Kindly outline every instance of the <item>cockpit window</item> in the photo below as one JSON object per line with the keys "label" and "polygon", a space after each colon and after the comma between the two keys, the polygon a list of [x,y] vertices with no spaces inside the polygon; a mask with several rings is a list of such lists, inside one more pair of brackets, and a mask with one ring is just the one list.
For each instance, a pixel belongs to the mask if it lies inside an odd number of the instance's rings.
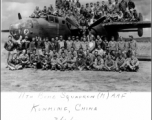
{"label": "cockpit window", "polygon": [[26,21],[22,23],[21,22],[21,27],[32,28],[33,28],[33,25],[31,20],[28,20]]}

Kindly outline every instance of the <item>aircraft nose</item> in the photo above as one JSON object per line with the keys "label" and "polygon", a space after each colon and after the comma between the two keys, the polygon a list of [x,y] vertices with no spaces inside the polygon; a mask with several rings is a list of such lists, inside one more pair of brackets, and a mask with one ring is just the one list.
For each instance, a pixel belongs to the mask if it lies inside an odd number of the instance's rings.
{"label": "aircraft nose", "polygon": [[18,40],[21,34],[20,26],[19,22],[18,24],[12,24],[10,27],[10,32],[14,39]]}

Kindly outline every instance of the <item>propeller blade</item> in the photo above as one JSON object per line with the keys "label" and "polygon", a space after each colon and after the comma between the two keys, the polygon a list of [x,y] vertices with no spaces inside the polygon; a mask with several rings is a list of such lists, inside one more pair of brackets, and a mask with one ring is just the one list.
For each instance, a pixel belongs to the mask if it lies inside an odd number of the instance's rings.
{"label": "propeller blade", "polygon": [[20,13],[18,13],[18,18],[19,20],[23,18],[22,17]]}
{"label": "propeller blade", "polygon": [[9,32],[9,30],[1,30],[1,32]]}
{"label": "propeller blade", "polygon": [[72,25],[77,28],[79,28],[79,25],[74,21],[67,17],[66,20]]}
{"label": "propeller blade", "polygon": [[100,18],[91,25],[90,24],[89,29],[103,22],[106,18],[105,16]]}

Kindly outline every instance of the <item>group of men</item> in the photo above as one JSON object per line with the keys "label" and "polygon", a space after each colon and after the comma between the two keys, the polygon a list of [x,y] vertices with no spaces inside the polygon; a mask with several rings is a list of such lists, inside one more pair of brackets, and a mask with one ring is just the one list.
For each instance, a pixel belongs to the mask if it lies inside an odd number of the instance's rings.
{"label": "group of men", "polygon": [[112,0],[108,0],[108,2],[106,5],[105,1],[99,2],[100,1],[93,3],[94,2],[88,3],[85,4],[87,5],[83,5],[78,1],[80,0],[74,1],[76,0],[56,0],[56,6],[55,10],[51,4],[48,8],[45,5],[43,9],[44,10],[40,10],[38,6],[36,8],[30,17],[37,17],[35,18],[41,17],[45,17],[48,15],[55,15],[64,17],[68,17],[74,19],[76,19],[81,26],[86,26],[91,24],[97,20],[101,17],[105,17],[107,18],[103,21],[104,23],[111,22],[118,22],[124,21],[122,22],[129,21],[139,21],[139,17],[136,10],[135,5],[135,3],[131,0],[127,1],[123,0],[120,2],[117,0],[116,0],[113,2]]}
{"label": "group of men", "polygon": [[12,36],[9,36],[9,40],[5,43],[4,47],[8,52],[9,50],[9,55],[7,61],[8,65],[7,67],[11,70],[17,70],[25,68],[30,68],[48,70],[59,70],[63,71],[68,70],[84,70],[117,71],[137,71],[139,68],[139,62],[136,56],[137,52],[137,45],[136,40],[133,39],[133,36],[129,36],[129,41],[126,42],[123,37],[119,37],[118,41],[115,41],[114,37],[112,37],[110,41],[107,41],[107,38],[105,36],[101,36],[97,35],[97,37],[94,37],[90,32],[87,36],[79,38],[78,36],[69,36],[67,40],[64,40],[62,36],[54,38],[53,37],[50,41],[49,38],[43,38],[43,40],[40,36],[34,37],[33,36],[32,41],[29,41],[27,35],[23,40],[21,35],[21,39],[17,42],[13,40]]}

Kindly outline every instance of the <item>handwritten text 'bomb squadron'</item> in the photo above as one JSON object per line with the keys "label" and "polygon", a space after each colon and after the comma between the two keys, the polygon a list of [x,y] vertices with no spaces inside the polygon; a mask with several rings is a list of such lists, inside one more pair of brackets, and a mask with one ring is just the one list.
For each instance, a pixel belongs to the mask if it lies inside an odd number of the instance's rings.
{"label": "handwritten text 'bomb squadron'", "polygon": [[72,95],[67,93],[55,94],[57,95],[52,94],[40,93],[34,94],[30,93],[32,94],[28,93],[20,93],[19,95],[19,99],[36,99],[34,98],[39,99],[50,99],[54,100],[61,99],[65,99],[67,101],[76,100],[80,99],[78,100],[83,100],[81,99],[85,100],[94,99],[98,100],[103,99],[108,99],[112,98],[121,99],[125,98],[128,94],[126,93],[108,93],[110,92],[105,93],[99,92],[101,93],[88,94],[90,95],[86,94]]}

